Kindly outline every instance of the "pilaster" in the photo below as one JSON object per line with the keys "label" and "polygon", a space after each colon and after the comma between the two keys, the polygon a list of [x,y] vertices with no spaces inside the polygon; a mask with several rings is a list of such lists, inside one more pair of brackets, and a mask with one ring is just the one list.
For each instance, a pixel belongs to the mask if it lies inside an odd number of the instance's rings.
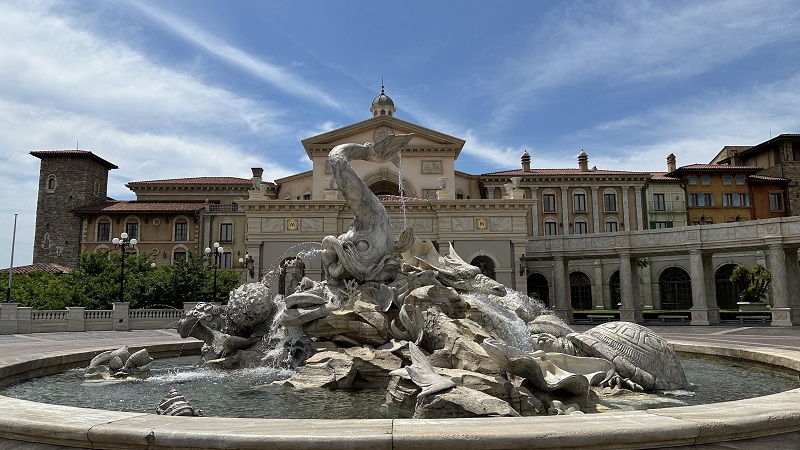
{"label": "pilaster", "polygon": [[592,294],[595,304],[593,308],[596,309],[605,309],[604,292],[603,286],[604,287],[602,271],[602,264],[601,260],[597,259],[593,262],[594,270],[594,279],[595,281],[592,286]]}
{"label": "pilaster", "polygon": [[600,227],[599,201],[598,196],[599,186],[591,186],[592,215],[593,219],[594,233],[599,233],[603,231]]}
{"label": "pilaster", "polygon": [[539,216],[538,211],[539,207],[538,194],[538,187],[530,186],[532,198],[536,201],[531,209],[532,219],[532,236],[539,236]]}
{"label": "pilaster", "polygon": [[628,231],[633,229],[630,222],[631,219],[629,207],[629,200],[628,198],[630,189],[630,185],[624,185],[621,187],[622,191],[622,202],[623,216],[623,220],[625,224],[624,230]]}
{"label": "pilaster", "polygon": [[569,204],[570,206],[568,195],[569,185],[560,185],[561,195],[561,206],[562,216],[563,234],[565,235],[572,234],[569,227],[570,222],[569,217]]}
{"label": "pilaster", "polygon": [[707,325],[719,323],[719,310],[716,306],[715,286],[712,255],[703,253],[700,249],[690,250],[690,271],[693,305],[690,309],[691,315],[691,325]]}
{"label": "pilaster", "polygon": [[636,215],[637,225],[637,230],[644,230],[643,212],[642,197],[642,186],[634,186],[635,198]]}

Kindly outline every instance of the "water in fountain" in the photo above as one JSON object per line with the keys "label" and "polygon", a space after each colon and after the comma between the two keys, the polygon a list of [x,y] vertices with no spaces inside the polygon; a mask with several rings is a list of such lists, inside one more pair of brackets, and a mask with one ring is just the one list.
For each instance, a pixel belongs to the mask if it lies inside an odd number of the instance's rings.
{"label": "water in fountain", "polygon": [[406,229],[408,227],[407,218],[406,195],[405,197],[404,185],[403,181],[404,177],[402,165],[402,151],[400,151],[398,159],[398,183],[400,196],[402,219],[403,217],[403,225],[402,229]]}

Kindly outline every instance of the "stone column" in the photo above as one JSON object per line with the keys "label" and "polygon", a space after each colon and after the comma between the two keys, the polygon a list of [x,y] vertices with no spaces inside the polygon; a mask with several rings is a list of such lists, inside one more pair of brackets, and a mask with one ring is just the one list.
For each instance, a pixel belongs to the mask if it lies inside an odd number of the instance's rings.
{"label": "stone column", "polygon": [[690,309],[691,315],[691,325],[707,325],[719,323],[719,310],[716,306],[715,286],[712,256],[709,254],[704,254],[700,249],[694,249],[690,251],[690,271],[693,305]]}
{"label": "stone column", "polygon": [[642,197],[642,186],[634,186],[635,198],[636,215],[637,223],[637,230],[644,230],[643,212]]}
{"label": "stone column", "polygon": [[[511,261],[511,265],[513,272],[513,276],[515,281],[514,285],[514,289],[522,293],[527,295],[527,261],[521,261],[520,258],[524,258],[527,247],[527,241],[517,241],[519,242],[512,241],[513,251],[513,261]],[[521,272],[519,265],[526,268]]]}
{"label": "stone column", "polygon": [[634,298],[634,289],[633,285],[634,279],[634,274],[632,268],[630,253],[624,252],[619,254],[620,291],[621,302],[620,313],[620,320],[625,321],[639,323],[643,322],[643,316],[641,311],[641,307],[637,304],[637,299]]}
{"label": "stone column", "polygon": [[553,273],[554,279],[553,287],[555,300],[554,312],[559,317],[569,324],[573,318],[569,292],[568,271],[567,262],[562,255],[554,255],[553,263],[554,267]]}
{"label": "stone column", "polygon": [[604,292],[604,280],[602,272],[602,264],[601,260],[597,259],[594,262],[594,277],[595,283],[593,284],[593,288],[592,292],[593,298],[595,304],[593,309],[605,309]]}
{"label": "stone column", "polygon": [[605,230],[601,229],[600,220],[599,205],[598,194],[599,186],[591,186],[591,192],[592,210],[594,230],[594,233],[599,233]]}
{"label": "stone column", "polygon": [[630,221],[631,219],[629,207],[629,200],[628,198],[630,186],[626,185],[621,186],[622,192],[622,200],[623,218],[625,225],[624,230],[628,231],[634,229],[631,225]]}
{"label": "stone column", "polygon": [[773,243],[768,245],[767,258],[767,266],[771,273],[772,277],[770,285],[770,290],[772,321],[772,326],[792,326],[792,310],[790,303],[789,288],[786,253],[781,243]]}
{"label": "stone column", "polygon": [[653,303],[652,290],[652,280],[650,260],[646,260],[648,264],[641,269],[642,275],[642,280],[643,288],[642,293],[643,309],[654,309]]}
{"label": "stone column", "polygon": [[798,248],[785,249],[785,256],[787,272],[787,277],[789,297],[789,303],[791,322],[794,324],[800,324],[800,264],[798,264]]}
{"label": "stone column", "polygon": [[562,219],[563,229],[563,235],[573,234],[569,227],[570,223],[569,216],[569,207],[570,205],[568,195],[568,190],[569,186],[565,185],[560,186],[561,192]]}

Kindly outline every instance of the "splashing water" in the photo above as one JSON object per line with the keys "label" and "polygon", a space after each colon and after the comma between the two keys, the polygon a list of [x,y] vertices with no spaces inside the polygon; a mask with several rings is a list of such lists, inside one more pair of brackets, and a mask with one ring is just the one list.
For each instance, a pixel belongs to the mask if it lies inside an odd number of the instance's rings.
{"label": "splashing water", "polygon": [[402,216],[403,220],[403,225],[402,229],[408,228],[407,218],[407,214],[406,199],[403,182],[404,177],[403,173],[402,162],[402,152],[403,151],[399,152],[398,167],[398,183],[400,195],[401,209]]}
{"label": "splashing water", "polygon": [[494,334],[508,344],[517,348],[523,351],[529,352],[533,351],[527,324],[514,313],[498,304],[487,295],[473,292],[462,294],[462,298],[469,304],[471,308],[478,310],[479,314],[469,316],[469,318],[480,324],[488,331]]}

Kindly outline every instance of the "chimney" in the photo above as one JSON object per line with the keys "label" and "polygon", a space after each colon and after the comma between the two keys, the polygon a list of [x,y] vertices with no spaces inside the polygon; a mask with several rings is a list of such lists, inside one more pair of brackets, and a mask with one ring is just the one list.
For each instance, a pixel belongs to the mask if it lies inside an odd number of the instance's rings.
{"label": "chimney", "polygon": [[578,157],[579,168],[581,172],[589,171],[588,170],[588,155],[582,150]]}
{"label": "chimney", "polygon": [[668,155],[667,160],[667,167],[669,173],[674,172],[676,169],[676,159],[675,155],[671,153],[671,154]]}
{"label": "chimney", "polygon": [[521,157],[522,169],[525,172],[530,172],[531,170],[531,158],[528,152],[526,150]]}

